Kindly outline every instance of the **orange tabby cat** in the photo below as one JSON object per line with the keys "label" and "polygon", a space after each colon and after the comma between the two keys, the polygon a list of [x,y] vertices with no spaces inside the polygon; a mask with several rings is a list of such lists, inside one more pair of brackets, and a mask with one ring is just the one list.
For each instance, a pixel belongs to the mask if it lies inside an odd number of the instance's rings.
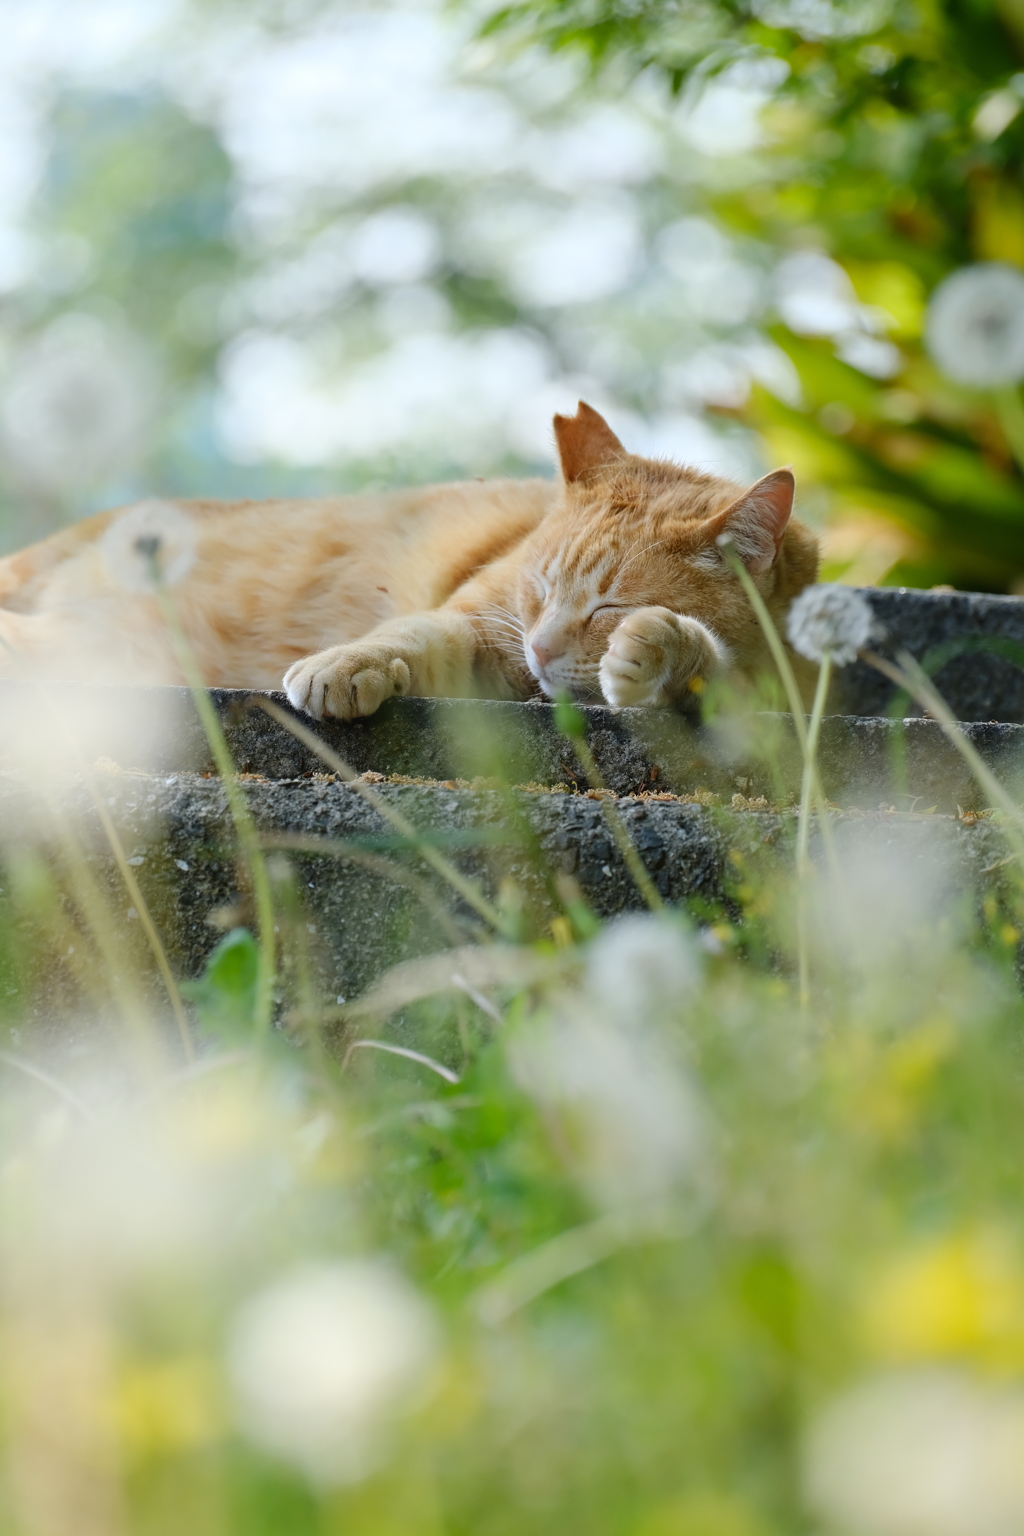
{"label": "orange tabby cat", "polygon": [[563,480],[473,482],[309,501],[185,502],[168,507],[100,514],[0,563],[0,672],[103,682],[181,682],[156,599],[124,564],[145,532],[176,581],[172,598],[203,675],[211,685],[273,689],[283,682],[293,704],[316,717],[365,717],[395,694],[520,699],[560,693],[620,705],[672,704],[723,668],[748,676],[771,665],[761,630],[714,541],[727,531],[780,627],[791,598],[817,576],[817,548],[812,534],[791,517],[794,483],[790,470],[775,470],[746,492],[722,478],[628,454],[602,417],[582,402],[575,417],[554,417]]}

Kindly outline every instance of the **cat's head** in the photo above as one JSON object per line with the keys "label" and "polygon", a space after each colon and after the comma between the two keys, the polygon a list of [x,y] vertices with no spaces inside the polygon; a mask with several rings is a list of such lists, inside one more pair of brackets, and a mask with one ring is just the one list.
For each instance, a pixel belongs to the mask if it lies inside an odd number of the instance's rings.
{"label": "cat's head", "polygon": [[733,482],[692,469],[629,454],[601,416],[581,401],[575,417],[554,416],[554,427],[564,482],[564,498],[528,540],[517,600],[527,667],[547,695],[566,693],[578,699],[599,698],[598,667],[614,628],[631,610],[656,605],[699,618],[719,635],[742,666],[746,652],[760,648],[755,619],[715,540],[727,532],[759,588],[770,601],[781,587],[797,589],[816,578],[814,540],[801,529],[801,557],[783,573],[780,557],[793,509],[794,481],[790,469],[776,470],[745,491]]}

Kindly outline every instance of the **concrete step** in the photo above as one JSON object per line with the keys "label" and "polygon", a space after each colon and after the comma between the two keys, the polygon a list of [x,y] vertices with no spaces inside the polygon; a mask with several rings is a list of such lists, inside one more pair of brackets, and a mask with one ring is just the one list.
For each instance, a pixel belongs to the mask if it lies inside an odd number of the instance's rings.
{"label": "concrete step", "polygon": [[[215,689],[211,694],[239,771],[272,780],[296,780],[326,771],[324,763],[259,706],[266,698],[316,735],[355,770],[437,781],[493,780],[504,783],[592,788],[550,705],[457,700],[395,699],[366,721],[315,723],[291,710],[284,695]],[[667,710],[585,707],[588,741],[605,785],[622,795],[662,789],[676,794],[713,793],[729,801],[734,794],[779,804],[799,795],[801,764],[791,717],[769,713],[724,718],[705,727]],[[46,711],[25,684],[0,686],[0,756],[20,759],[27,739],[44,759],[70,758],[76,749],[84,763],[106,758],[124,768],[160,774],[213,773],[213,761],[192,701],[186,689],[54,689]],[[947,811],[982,807],[985,801],[962,757],[935,722],[914,717],[904,721],[834,715],[823,721],[820,749],[822,779],[829,798],[845,808],[875,809],[882,800],[905,810],[915,804]],[[993,770],[1024,799],[1024,726],[1004,723],[964,723],[962,731]]]}
{"label": "concrete step", "polygon": [[[954,652],[934,674],[936,684],[957,717],[965,721],[1024,722],[1024,602],[1023,598],[959,592],[947,593],[900,588],[860,588],[874,611],[879,632],[874,649],[891,658],[902,648],[923,663],[942,648]],[[833,699],[838,712],[860,715],[886,714],[896,689],[880,673],[860,661],[839,673]],[[1010,655],[983,648],[994,643]],[[905,713],[920,713],[912,704]]]}
{"label": "concrete step", "polygon": [[[286,860],[322,998],[355,998],[386,968],[402,960],[484,936],[486,929],[474,912],[349,784],[305,780],[247,781],[243,790],[280,882]],[[467,790],[383,784],[373,789],[494,899],[518,906],[525,936],[543,934],[562,909],[570,876],[587,902],[603,917],[644,906],[608,824],[606,801],[585,794]],[[93,774],[178,975],[196,976],[224,929],[252,919],[223,788],[217,779],[122,773],[111,767]],[[671,800],[622,798],[615,804],[647,870],[666,902],[685,903],[700,924],[740,920],[745,898],[792,864],[796,817],[792,812],[723,809]],[[841,855],[877,838],[895,868],[917,872],[916,889],[943,894],[933,914],[1007,878],[1007,848],[998,826],[984,818],[876,812],[834,818]],[[123,930],[131,933],[141,967],[151,969],[141,932],[102,835],[93,800],[81,780],[68,779],[62,804],[86,840]],[[13,772],[0,780],[1,864],[33,840],[34,788]],[[44,950],[45,973],[30,983],[44,999],[69,996],[74,982]]]}
{"label": "concrete step", "polygon": [[[900,589],[863,589],[878,618],[877,650],[891,656],[905,648],[923,662],[945,655],[934,680],[985,760],[1013,781],[1024,774],[1024,668],[1010,656],[976,648],[994,643],[1024,656],[1024,600],[965,593],[931,593]],[[546,705],[409,699],[392,702],[371,719],[345,726],[331,721],[314,729],[357,770],[444,780],[497,776],[510,783],[586,784],[585,776]],[[706,727],[667,711],[587,709],[589,740],[605,782],[621,794],[657,786],[681,793],[700,790],[778,799],[794,794],[800,773],[792,733],[784,718],[763,716]],[[212,771],[208,748],[190,699],[184,690],[52,687],[43,695],[21,683],[0,684],[0,756],[12,754],[30,737],[42,758],[79,753],[87,761],[106,756],[123,766],[159,773]],[[882,718],[893,705],[894,685],[863,662],[839,672],[822,740],[823,775],[828,793],[841,805],[870,806],[887,797],[907,806],[917,799],[944,809],[977,805],[977,792],[959,756],[931,721],[899,727]],[[258,696],[242,690],[212,691],[239,770],[274,779],[299,777],[321,770],[322,764],[256,706]],[[916,705],[904,703],[904,715],[918,717]],[[269,695],[287,711],[283,695]]]}
{"label": "concrete step", "polygon": [[[79,826],[130,932],[133,920],[105,845],[83,771],[87,768],[121,834],[178,972],[195,976],[226,924],[250,919],[231,826],[192,699],[185,690],[58,687],[42,690],[8,682],[0,690],[0,866],[28,842],[54,845],[52,816],[40,815],[36,779],[57,772],[61,810]],[[571,876],[595,910],[605,916],[640,906],[641,899],[612,837],[606,813],[548,705],[405,698],[360,723],[303,723],[340,755],[490,894],[518,892],[528,932],[542,932],[563,907],[557,881]],[[323,996],[351,998],[391,964],[480,933],[479,920],[351,787],[331,779],[320,760],[259,706],[267,697],[288,712],[283,696],[214,689],[212,695],[258,827],[293,871]],[[717,913],[738,918],[751,873],[791,867],[794,818],[784,807],[798,793],[800,769],[792,722],[786,715],[754,714],[700,723],[665,710],[585,709],[589,745],[648,871],[665,900],[687,903],[705,924]],[[904,865],[925,871],[922,887],[949,889],[953,900],[1007,879],[1008,852],[998,826],[973,814],[985,803],[961,757],[932,720],[883,718],[893,692],[886,680],[860,663],[840,675],[835,699],[842,710],[823,722],[820,758],[826,793],[844,809],[836,834],[852,850],[877,834]],[[935,678],[977,751],[1020,799],[1024,794],[1024,675],[1007,656],[969,650],[990,640],[1024,646],[1024,602],[975,595],[874,591],[867,594],[886,633],[877,648],[892,655],[904,647],[923,661],[946,643],[969,648],[946,662]],[[39,997],[61,995],[60,969],[48,961]]]}

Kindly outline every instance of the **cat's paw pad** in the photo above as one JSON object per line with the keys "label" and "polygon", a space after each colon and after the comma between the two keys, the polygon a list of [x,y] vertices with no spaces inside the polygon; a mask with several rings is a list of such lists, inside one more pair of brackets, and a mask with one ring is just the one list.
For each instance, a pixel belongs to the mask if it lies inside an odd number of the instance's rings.
{"label": "cat's paw pad", "polygon": [[339,646],[304,659],[291,667],[284,679],[284,688],[293,707],[301,709],[316,719],[329,718],[348,720],[371,715],[389,698],[407,693],[410,685],[410,671],[403,659],[355,644]]}
{"label": "cat's paw pad", "polygon": [[703,624],[660,607],[646,607],[629,614],[614,630],[599,669],[601,688],[607,702],[617,707],[648,704],[663,704],[684,694],[693,682],[716,670],[721,661],[721,647]]}

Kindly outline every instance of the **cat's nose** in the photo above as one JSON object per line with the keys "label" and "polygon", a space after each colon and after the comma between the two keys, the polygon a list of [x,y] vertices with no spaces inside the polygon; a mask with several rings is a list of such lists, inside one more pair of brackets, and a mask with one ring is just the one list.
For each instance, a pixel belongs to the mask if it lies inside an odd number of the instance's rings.
{"label": "cat's nose", "polygon": [[564,650],[556,650],[551,647],[542,645],[532,642],[532,649],[539,665],[544,668],[564,654]]}

